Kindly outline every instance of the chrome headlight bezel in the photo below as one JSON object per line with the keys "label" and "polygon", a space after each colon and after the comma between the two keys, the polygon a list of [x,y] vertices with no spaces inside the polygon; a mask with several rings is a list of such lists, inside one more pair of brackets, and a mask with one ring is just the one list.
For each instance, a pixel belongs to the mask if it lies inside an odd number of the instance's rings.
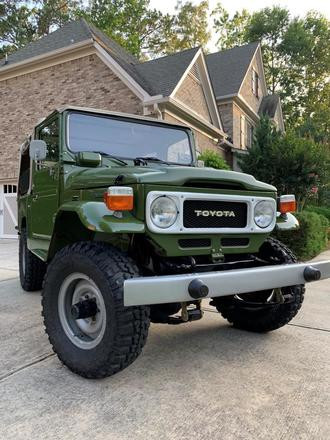
{"label": "chrome headlight bezel", "polygon": [[276,209],[275,205],[272,201],[268,200],[260,200],[254,207],[254,216],[253,214],[255,224],[260,228],[263,229],[267,229],[273,222],[276,217]]}
{"label": "chrome headlight bezel", "polygon": [[[158,197],[153,200],[150,206],[150,218],[153,224],[158,228],[167,229],[174,225],[178,217],[179,211],[176,202],[172,198],[164,195]],[[158,218],[163,215],[163,222]],[[158,207],[159,212],[155,212]],[[163,208],[163,213],[161,212]]]}

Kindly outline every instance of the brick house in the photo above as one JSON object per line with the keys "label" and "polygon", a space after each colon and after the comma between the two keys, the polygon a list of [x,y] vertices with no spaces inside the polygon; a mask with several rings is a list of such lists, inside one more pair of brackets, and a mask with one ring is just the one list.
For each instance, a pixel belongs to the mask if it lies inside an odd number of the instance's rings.
{"label": "brick house", "polygon": [[244,153],[251,145],[255,128],[262,114],[268,115],[280,131],[284,131],[284,126],[280,100],[277,95],[268,95],[267,91],[260,44],[255,42],[246,45],[208,55],[207,64],[212,82],[216,99],[224,130],[228,136],[227,140],[233,145],[229,146],[231,153],[237,153],[231,155],[233,169],[237,168],[236,158],[239,153]]}
{"label": "brick house", "polygon": [[[259,44],[245,46],[206,56],[201,48],[190,49],[176,54],[141,63],[116,43],[83,19],[66,24],[62,28],[39,40],[30,44],[0,61],[0,150],[1,154],[0,169],[0,237],[15,237],[16,209],[15,198],[19,147],[23,140],[31,131],[36,122],[56,108],[69,104],[146,115],[173,122],[183,123],[193,128],[198,151],[213,149],[225,156],[235,166],[233,151],[247,149],[249,141],[239,142],[239,133],[248,133],[247,123],[255,127],[261,110],[271,115],[282,130],[283,124],[279,101],[267,96]],[[249,89],[256,86],[257,94]],[[254,84],[250,77],[254,71]],[[240,71],[233,75],[233,68]]]}

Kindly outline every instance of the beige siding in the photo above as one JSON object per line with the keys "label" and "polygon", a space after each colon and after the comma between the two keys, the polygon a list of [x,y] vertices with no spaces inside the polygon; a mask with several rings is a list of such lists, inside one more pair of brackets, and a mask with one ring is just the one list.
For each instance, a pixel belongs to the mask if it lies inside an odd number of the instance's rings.
{"label": "beige siding", "polygon": [[[233,144],[235,148],[246,149],[248,142],[249,130],[249,126],[253,127],[255,130],[256,124],[239,106],[234,103],[233,108]],[[243,123],[243,128],[242,126]]]}
{"label": "beige siding", "polygon": [[211,121],[210,115],[209,113],[207,104],[201,83],[192,75],[188,74],[184,80],[176,93],[174,97],[182,102],[196,113],[202,116],[205,120]]}
{"label": "beige siding", "polygon": [[31,131],[38,120],[57,108],[66,105],[86,106],[138,114],[142,114],[142,106],[140,101],[104,63],[95,54],[14,78],[0,82],[0,179],[17,177],[18,155],[19,146],[24,139]]}
{"label": "beige siding", "polygon": [[[260,50],[258,50],[253,60],[244,80],[241,87],[240,94],[243,98],[254,111],[258,114],[259,107],[261,102],[264,95],[264,86],[262,83],[263,79],[262,72],[262,61],[260,53]],[[252,91],[252,71],[255,70],[259,77],[259,88],[258,97],[255,96]]]}
{"label": "beige siding", "polygon": [[241,116],[244,114],[239,107],[235,104],[233,106],[233,143],[234,147],[239,148],[241,148],[240,136],[241,122]]}

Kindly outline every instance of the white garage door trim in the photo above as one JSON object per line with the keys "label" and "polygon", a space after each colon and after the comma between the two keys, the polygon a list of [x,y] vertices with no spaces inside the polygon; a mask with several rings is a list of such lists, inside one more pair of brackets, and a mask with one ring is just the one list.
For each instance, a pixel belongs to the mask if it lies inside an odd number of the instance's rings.
{"label": "white garage door trim", "polygon": [[[15,232],[15,228],[17,224],[16,200],[17,196],[17,185],[9,183],[7,184],[0,184],[0,238],[17,238],[17,234]],[[15,203],[13,208],[13,203],[10,203],[10,199],[14,199]],[[9,229],[13,234],[4,233]]]}

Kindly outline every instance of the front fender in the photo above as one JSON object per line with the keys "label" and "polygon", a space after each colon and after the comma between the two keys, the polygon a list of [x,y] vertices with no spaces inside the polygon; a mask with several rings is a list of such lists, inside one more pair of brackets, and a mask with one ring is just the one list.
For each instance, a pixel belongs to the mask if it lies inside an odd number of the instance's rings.
{"label": "front fender", "polygon": [[123,212],[121,218],[117,217],[112,214],[103,202],[77,201],[77,202],[74,201],[63,204],[58,211],[58,216],[62,212],[75,212],[78,216],[82,224],[88,229],[95,232],[112,233],[143,233],[145,230],[144,222],[137,219],[129,212]]}
{"label": "front fender", "polygon": [[283,231],[294,230],[299,228],[299,222],[297,218],[293,215],[291,213],[287,213],[284,217],[278,213],[275,229],[279,231]]}

